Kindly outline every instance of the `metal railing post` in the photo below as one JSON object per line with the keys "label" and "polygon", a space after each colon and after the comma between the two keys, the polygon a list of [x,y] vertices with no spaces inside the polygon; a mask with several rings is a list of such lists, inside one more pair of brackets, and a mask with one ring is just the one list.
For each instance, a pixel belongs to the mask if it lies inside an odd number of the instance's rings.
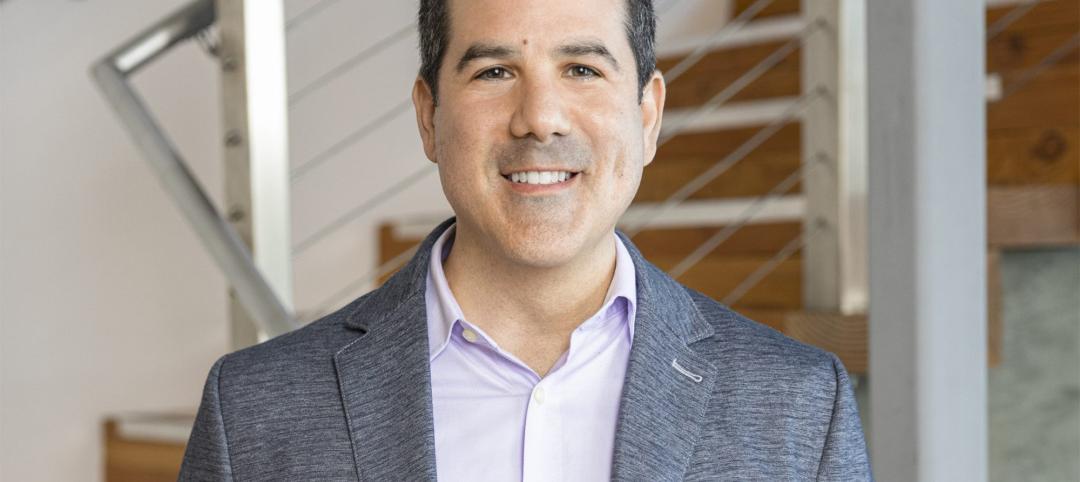
{"label": "metal railing post", "polygon": [[[222,101],[225,147],[225,202],[229,221],[245,241],[260,271],[274,289],[285,308],[291,311],[292,285],[292,260],[290,210],[290,169],[288,151],[288,97],[286,84],[285,24],[282,0],[217,0],[219,41],[217,51],[222,69]],[[232,348],[239,349],[265,339],[268,334],[259,332],[246,311],[232,297],[230,301]]]}
{"label": "metal railing post", "polygon": [[802,0],[802,10],[806,22],[822,25],[822,33],[807,39],[802,50],[802,84],[804,92],[816,90],[825,92],[821,101],[809,106],[802,118],[802,158],[805,163],[818,156],[826,159],[826,169],[818,169],[808,175],[803,184],[806,206],[804,230],[819,229],[818,233],[806,242],[803,252],[803,303],[806,310],[848,314],[865,312],[867,305],[866,179],[865,62],[864,6],[862,0]]}
{"label": "metal railing post", "polygon": [[270,336],[284,333],[294,328],[292,315],[257,268],[241,237],[218,212],[169,139],[128,82],[131,75],[170,48],[212,25],[216,19],[213,0],[197,0],[151,26],[94,64],[91,69],[92,76],[169,194],[199,235],[204,245],[235,290],[237,300]]}

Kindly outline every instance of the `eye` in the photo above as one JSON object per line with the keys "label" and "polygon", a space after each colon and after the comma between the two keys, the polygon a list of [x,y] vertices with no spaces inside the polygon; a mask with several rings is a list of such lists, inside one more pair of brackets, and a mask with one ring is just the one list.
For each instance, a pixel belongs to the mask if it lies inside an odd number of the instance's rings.
{"label": "eye", "polygon": [[493,67],[483,71],[476,76],[477,79],[486,80],[496,80],[508,78],[509,73],[506,68],[500,67]]}
{"label": "eye", "polygon": [[601,77],[600,73],[596,70],[590,67],[582,65],[572,65],[569,70],[569,74],[573,77],[587,78],[592,77]]}

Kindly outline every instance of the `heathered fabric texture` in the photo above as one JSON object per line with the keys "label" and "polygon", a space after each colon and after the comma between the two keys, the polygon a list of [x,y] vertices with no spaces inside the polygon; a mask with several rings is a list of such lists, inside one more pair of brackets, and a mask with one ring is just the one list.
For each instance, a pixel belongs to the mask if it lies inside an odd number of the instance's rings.
{"label": "heathered fabric texture", "polygon": [[[675,282],[647,261],[623,233],[617,232],[634,260],[638,293],[635,333],[620,403],[612,465],[613,481],[736,480],[804,480],[853,481],[872,480],[854,398],[846,372],[834,355],[795,341]],[[430,250],[436,238],[455,221],[452,217],[430,233],[412,260],[380,288],[356,300],[336,312],[291,333],[222,357],[211,368],[182,466],[180,480],[433,480],[436,475],[424,291]]]}

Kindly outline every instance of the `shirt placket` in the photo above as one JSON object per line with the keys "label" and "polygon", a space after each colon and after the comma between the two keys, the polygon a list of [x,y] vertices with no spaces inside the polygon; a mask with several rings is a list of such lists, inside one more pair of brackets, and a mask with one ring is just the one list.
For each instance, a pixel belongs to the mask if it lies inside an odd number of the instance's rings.
{"label": "shirt placket", "polygon": [[565,480],[563,471],[566,464],[563,458],[562,444],[564,439],[562,420],[558,412],[559,400],[562,395],[557,384],[548,379],[543,379],[533,387],[527,406],[523,438],[522,481],[527,482],[558,481]]}

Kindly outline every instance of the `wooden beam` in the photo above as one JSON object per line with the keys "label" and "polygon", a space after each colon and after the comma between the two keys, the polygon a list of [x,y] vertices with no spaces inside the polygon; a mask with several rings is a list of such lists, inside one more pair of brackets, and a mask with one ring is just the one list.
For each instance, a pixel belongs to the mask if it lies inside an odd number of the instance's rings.
{"label": "wooden beam", "polygon": [[1047,185],[1042,186],[991,187],[987,194],[988,218],[988,242],[993,248],[1017,248],[1054,245],[1080,245],[1080,185]]}

